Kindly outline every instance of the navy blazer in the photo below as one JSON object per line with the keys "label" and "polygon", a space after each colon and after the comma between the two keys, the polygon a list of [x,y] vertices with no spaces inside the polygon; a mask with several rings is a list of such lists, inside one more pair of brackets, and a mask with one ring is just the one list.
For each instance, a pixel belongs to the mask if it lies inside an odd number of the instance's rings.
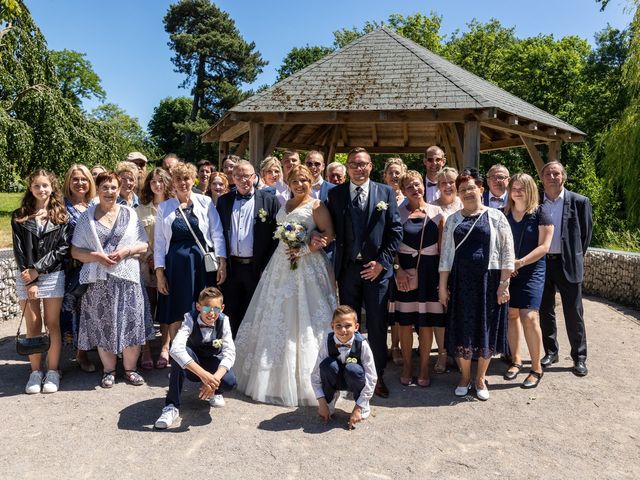
{"label": "navy blazer", "polygon": [[[396,251],[402,239],[402,227],[396,201],[395,193],[389,186],[375,182],[369,181],[368,219],[361,253],[365,263],[373,260],[381,263],[384,269],[380,278],[390,278],[393,274],[393,264]],[[327,203],[333,222],[336,238],[336,243],[334,263],[336,278],[340,278],[343,262],[343,255],[348,254],[345,250],[345,228],[349,205],[351,201],[350,188],[350,182],[346,182],[329,190]],[[382,201],[387,204],[387,209],[378,209],[377,204]]]}
{"label": "navy blazer", "polygon": [[327,202],[328,196],[328,192],[337,186],[331,183],[326,180],[325,179],[321,185],[321,187],[319,193],[319,200],[326,204]]}
{"label": "navy blazer", "polygon": [[[253,256],[254,260],[253,264],[258,275],[264,270],[277,245],[277,240],[273,238],[276,227],[276,215],[280,207],[279,203],[276,197],[272,194],[263,190],[255,190],[255,194],[253,242]],[[223,228],[224,236],[226,244],[228,257],[231,256],[230,238],[232,225],[231,222],[231,217],[233,206],[235,199],[235,192],[228,192],[219,198],[217,204],[217,208]],[[267,212],[265,222],[260,218],[259,213],[262,208]],[[232,262],[227,262],[227,269],[232,269]]]}
{"label": "navy blazer", "polygon": [[[584,258],[591,240],[593,227],[591,203],[587,197],[570,191],[565,188],[562,222],[561,227],[561,253],[563,270],[567,280],[572,283],[582,283],[584,275]],[[541,195],[541,203],[544,202],[544,195]]]}

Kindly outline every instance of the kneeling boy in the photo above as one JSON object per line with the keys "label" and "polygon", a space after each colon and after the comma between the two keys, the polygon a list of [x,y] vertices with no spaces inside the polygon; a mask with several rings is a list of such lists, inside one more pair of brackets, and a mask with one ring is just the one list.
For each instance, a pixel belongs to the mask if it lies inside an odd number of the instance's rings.
{"label": "kneeling boy", "polygon": [[349,430],[357,423],[369,416],[370,412],[369,402],[374,392],[377,376],[372,351],[365,338],[358,332],[359,326],[356,313],[350,306],[340,305],[334,312],[331,324],[333,332],[328,333],[326,341],[321,345],[317,362],[311,376],[312,385],[319,403],[318,413],[327,423],[333,413],[340,390],[346,390],[352,393],[356,403],[348,421]]}
{"label": "kneeling boy", "polygon": [[173,359],[168,393],[166,399],[166,403],[161,415],[155,423],[157,429],[167,429],[179,415],[181,393],[185,376],[191,381],[202,382],[199,398],[206,400],[214,407],[222,407],[225,403],[221,393],[236,388],[236,377],[231,369],[235,361],[235,346],[233,341],[228,317],[221,312],[224,308],[222,294],[217,288],[209,287],[202,291],[196,304],[196,310],[185,314],[181,327],[175,337],[170,352]]}

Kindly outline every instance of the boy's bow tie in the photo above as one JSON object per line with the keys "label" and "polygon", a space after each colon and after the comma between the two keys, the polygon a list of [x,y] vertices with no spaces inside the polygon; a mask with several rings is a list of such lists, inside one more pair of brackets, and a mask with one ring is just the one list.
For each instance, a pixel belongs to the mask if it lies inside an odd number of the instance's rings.
{"label": "boy's bow tie", "polygon": [[344,344],[340,343],[336,343],[336,348],[346,347],[347,348],[351,348],[351,344],[349,343]]}

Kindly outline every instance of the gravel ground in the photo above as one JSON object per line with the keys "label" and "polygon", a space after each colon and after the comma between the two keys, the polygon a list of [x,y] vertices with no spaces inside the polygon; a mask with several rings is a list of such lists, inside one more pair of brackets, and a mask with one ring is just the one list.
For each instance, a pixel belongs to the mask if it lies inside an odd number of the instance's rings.
{"label": "gravel ground", "polygon": [[336,417],[327,427],[320,422],[313,408],[289,408],[255,404],[236,391],[228,395],[226,408],[214,410],[197,398],[197,384],[186,382],[180,423],[166,431],[154,431],[152,427],[164,404],[168,370],[146,373],[147,385],[139,387],[126,385],[120,376],[114,388],[106,391],[97,386],[101,375],[82,373],[70,359],[63,362],[62,391],[52,395],[24,395],[23,390],[29,373],[27,361],[15,354],[13,322],[0,322],[0,421],[2,425],[0,465],[1,478],[175,478],[215,476],[219,478],[424,478],[428,475],[437,478],[605,478],[640,479],[640,383],[635,369],[640,361],[640,313],[592,298],[585,301],[589,346],[588,377],[574,377],[566,336],[561,326],[561,361],[548,370],[537,389],[521,390],[522,374],[515,383],[502,380],[505,364],[496,359],[489,369],[491,400],[480,403],[473,395],[459,399],[452,394],[458,378],[455,372],[433,376],[431,388],[401,387],[398,367],[390,367],[384,375],[392,395],[387,399],[374,399],[371,417],[350,432],[345,427],[353,403],[340,398]]}

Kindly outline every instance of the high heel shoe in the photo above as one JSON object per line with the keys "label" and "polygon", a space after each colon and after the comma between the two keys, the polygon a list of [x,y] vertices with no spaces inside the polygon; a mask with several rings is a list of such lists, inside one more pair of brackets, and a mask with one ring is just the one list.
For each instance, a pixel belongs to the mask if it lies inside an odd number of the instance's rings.
{"label": "high heel shoe", "polygon": [[430,382],[430,378],[418,378],[417,380],[417,384],[421,387],[425,388],[430,386],[431,380]]}

